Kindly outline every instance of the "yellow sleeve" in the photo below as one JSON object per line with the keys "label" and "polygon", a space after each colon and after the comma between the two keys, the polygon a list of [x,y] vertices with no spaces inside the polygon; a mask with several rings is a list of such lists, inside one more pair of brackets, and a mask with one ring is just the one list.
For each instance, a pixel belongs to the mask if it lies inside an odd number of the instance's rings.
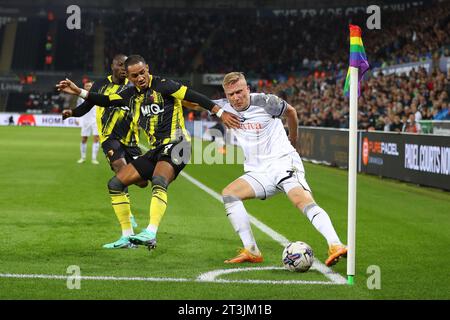
{"label": "yellow sleeve", "polygon": [[186,86],[182,85],[179,89],[171,94],[174,98],[181,100],[183,100],[186,94],[187,88]]}

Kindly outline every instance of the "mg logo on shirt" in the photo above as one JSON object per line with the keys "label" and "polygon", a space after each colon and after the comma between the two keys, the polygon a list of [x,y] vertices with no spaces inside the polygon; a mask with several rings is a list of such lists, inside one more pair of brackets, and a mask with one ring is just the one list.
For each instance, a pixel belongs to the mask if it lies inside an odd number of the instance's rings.
{"label": "mg logo on shirt", "polygon": [[164,109],[160,106],[157,104],[150,104],[152,105],[147,105],[141,106],[141,111],[144,116],[152,115],[156,115],[160,113],[164,112]]}

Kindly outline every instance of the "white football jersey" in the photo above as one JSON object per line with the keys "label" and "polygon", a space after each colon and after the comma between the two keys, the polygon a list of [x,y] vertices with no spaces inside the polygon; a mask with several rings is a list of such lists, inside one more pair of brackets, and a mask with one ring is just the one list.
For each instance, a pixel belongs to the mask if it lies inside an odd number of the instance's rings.
{"label": "white football jersey", "polygon": [[229,129],[235,137],[239,146],[243,149],[245,158],[244,163],[244,168],[245,172],[254,171],[263,171],[279,159],[291,153],[295,153],[296,151],[289,141],[284,127],[280,118],[284,113],[287,108],[287,103],[279,97],[271,94],[255,93],[250,93],[250,104],[248,108],[240,112],[235,110],[226,99],[214,100],[214,102],[221,106],[224,110],[237,115],[241,120],[241,124],[239,129]]}
{"label": "white football jersey", "polygon": [[[80,118],[80,122],[81,126],[89,126],[93,124],[96,124],[96,106],[94,106],[90,111],[81,117]],[[77,102],[77,106],[78,106],[84,102],[84,99],[80,97],[78,97]]]}

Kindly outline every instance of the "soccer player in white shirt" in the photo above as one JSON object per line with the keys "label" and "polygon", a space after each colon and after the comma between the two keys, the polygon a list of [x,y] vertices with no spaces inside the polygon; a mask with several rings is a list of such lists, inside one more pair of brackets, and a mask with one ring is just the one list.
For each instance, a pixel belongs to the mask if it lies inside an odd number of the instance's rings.
{"label": "soccer player in white shirt", "polygon": [[[92,152],[92,164],[99,164],[97,157],[98,152],[100,144],[99,143],[99,136],[97,127],[96,116],[96,107],[94,106],[89,112],[80,118],[81,126],[81,142],[80,146],[81,158],[77,162],[81,164],[86,161],[86,153],[88,136],[93,135]],[[88,91],[92,88],[93,82],[88,80],[84,85],[84,89]],[[77,107],[85,101],[80,96],[77,100]]]}
{"label": "soccer player in white shirt", "polygon": [[[223,86],[227,99],[214,101],[224,109],[240,117],[241,125],[239,129],[231,129],[243,151],[245,156],[244,167],[245,174],[231,183],[221,192],[227,215],[234,229],[240,237],[244,247],[236,257],[224,263],[263,262],[263,257],[258,248],[252,232],[247,212],[243,204],[243,200],[256,198],[263,199],[269,198],[279,192],[284,192],[293,204],[297,208],[306,216],[327,241],[329,247],[326,265],[330,266],[336,263],[341,256],[346,256],[347,248],[340,240],[327,213],[317,205],[312,196],[312,192],[305,179],[305,171],[300,157],[293,145],[296,145],[298,122],[296,110],[276,95],[257,93],[251,93],[243,73],[233,72],[224,76]],[[289,132],[288,138],[280,117],[286,115]]]}

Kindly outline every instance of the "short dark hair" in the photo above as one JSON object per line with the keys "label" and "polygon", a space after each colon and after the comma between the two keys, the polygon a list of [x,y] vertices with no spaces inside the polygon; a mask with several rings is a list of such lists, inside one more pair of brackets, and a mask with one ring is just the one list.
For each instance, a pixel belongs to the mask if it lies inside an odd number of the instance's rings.
{"label": "short dark hair", "polygon": [[129,70],[128,69],[129,66],[137,64],[141,62],[145,65],[147,64],[145,60],[142,56],[138,55],[131,55],[125,60],[124,64],[125,66],[125,70]]}
{"label": "short dark hair", "polygon": [[112,60],[113,62],[120,59],[121,58],[125,58],[125,60],[127,59],[127,55],[126,55],[122,53],[119,53],[115,55],[114,56]]}

